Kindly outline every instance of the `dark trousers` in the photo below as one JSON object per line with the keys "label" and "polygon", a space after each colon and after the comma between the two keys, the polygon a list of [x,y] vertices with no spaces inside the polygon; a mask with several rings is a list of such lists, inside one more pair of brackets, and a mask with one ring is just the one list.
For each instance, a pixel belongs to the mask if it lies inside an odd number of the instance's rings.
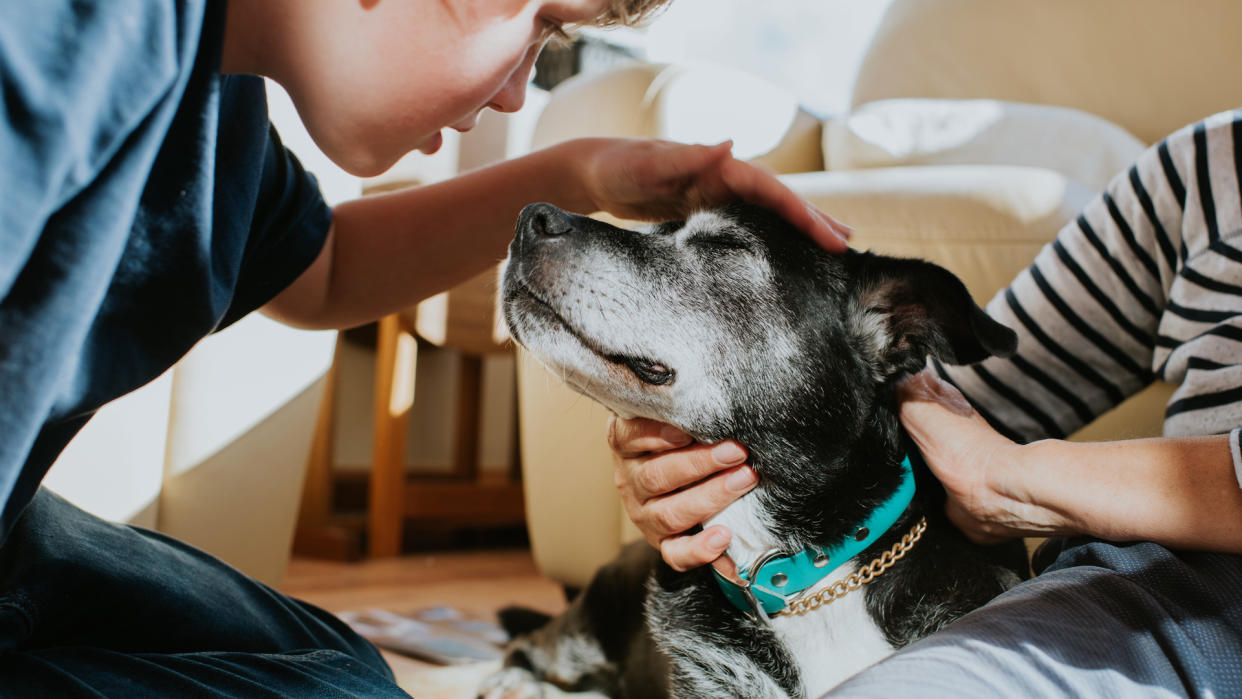
{"label": "dark trousers", "polygon": [[341,697],[404,696],[377,650],[330,614],[265,586],[209,555],[156,532],[102,521],[46,490],[40,490],[0,549],[0,697],[152,696]]}

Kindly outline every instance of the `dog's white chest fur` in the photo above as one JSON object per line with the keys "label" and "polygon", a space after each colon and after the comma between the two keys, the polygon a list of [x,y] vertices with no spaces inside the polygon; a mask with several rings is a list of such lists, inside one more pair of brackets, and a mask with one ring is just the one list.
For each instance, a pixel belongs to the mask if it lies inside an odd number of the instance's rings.
{"label": "dog's white chest fur", "polygon": [[[802,615],[779,616],[772,619],[773,629],[794,657],[801,674],[806,697],[818,697],[854,674],[891,654],[893,650],[866,609],[864,593],[861,589],[852,592],[829,605]],[[811,589],[811,594],[852,573],[856,566],[843,567]]]}
{"label": "dog's white chest fur", "polygon": [[[779,639],[793,655],[803,680],[805,696],[817,697],[861,670],[891,654],[893,650],[866,609],[864,589],[858,589],[830,604],[805,614],[775,617],[771,623]],[[766,515],[752,493],[732,504],[705,525],[723,524],[734,533],[729,552],[735,561],[751,561],[776,544],[770,537]],[[841,567],[808,590],[807,594],[814,594],[857,570],[853,564]]]}

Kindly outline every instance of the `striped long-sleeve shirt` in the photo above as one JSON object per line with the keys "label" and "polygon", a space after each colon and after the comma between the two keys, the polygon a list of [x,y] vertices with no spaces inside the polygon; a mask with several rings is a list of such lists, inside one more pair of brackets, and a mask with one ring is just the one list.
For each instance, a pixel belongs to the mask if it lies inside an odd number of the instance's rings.
{"label": "striped long-sleeve shirt", "polygon": [[1219,114],[1180,130],[1146,151],[1128,171],[1122,173],[1043,249],[1037,259],[987,305],[988,313],[1020,334],[1017,354],[1007,359],[993,358],[972,367],[935,366],[942,376],[956,384],[992,424],[1018,442],[1067,435],[1158,378],[1178,385],[1166,408],[1164,434],[1174,436],[1230,433],[1235,466],[1242,484],[1238,428],[1242,421],[1242,110]]}

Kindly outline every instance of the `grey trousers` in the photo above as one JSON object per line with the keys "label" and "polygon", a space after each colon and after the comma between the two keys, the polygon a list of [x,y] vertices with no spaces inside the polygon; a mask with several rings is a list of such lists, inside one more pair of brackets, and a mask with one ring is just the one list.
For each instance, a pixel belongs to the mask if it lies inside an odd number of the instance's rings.
{"label": "grey trousers", "polygon": [[1086,539],[1047,541],[1036,555],[1036,569],[1050,560],[1043,572],[946,628],[858,674],[830,693],[830,697],[877,697],[1137,697],[1160,696],[1242,697],[1242,556],[1177,552],[1149,543],[1115,544]]}

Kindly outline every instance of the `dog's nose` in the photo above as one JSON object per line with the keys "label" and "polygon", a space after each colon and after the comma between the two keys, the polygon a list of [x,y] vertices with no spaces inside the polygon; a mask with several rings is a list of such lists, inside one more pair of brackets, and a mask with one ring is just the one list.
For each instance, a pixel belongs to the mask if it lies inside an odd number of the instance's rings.
{"label": "dog's nose", "polygon": [[517,228],[519,235],[532,242],[538,242],[545,240],[564,236],[572,232],[573,227],[570,215],[553,205],[546,203],[533,203],[523,208],[519,215]]}

